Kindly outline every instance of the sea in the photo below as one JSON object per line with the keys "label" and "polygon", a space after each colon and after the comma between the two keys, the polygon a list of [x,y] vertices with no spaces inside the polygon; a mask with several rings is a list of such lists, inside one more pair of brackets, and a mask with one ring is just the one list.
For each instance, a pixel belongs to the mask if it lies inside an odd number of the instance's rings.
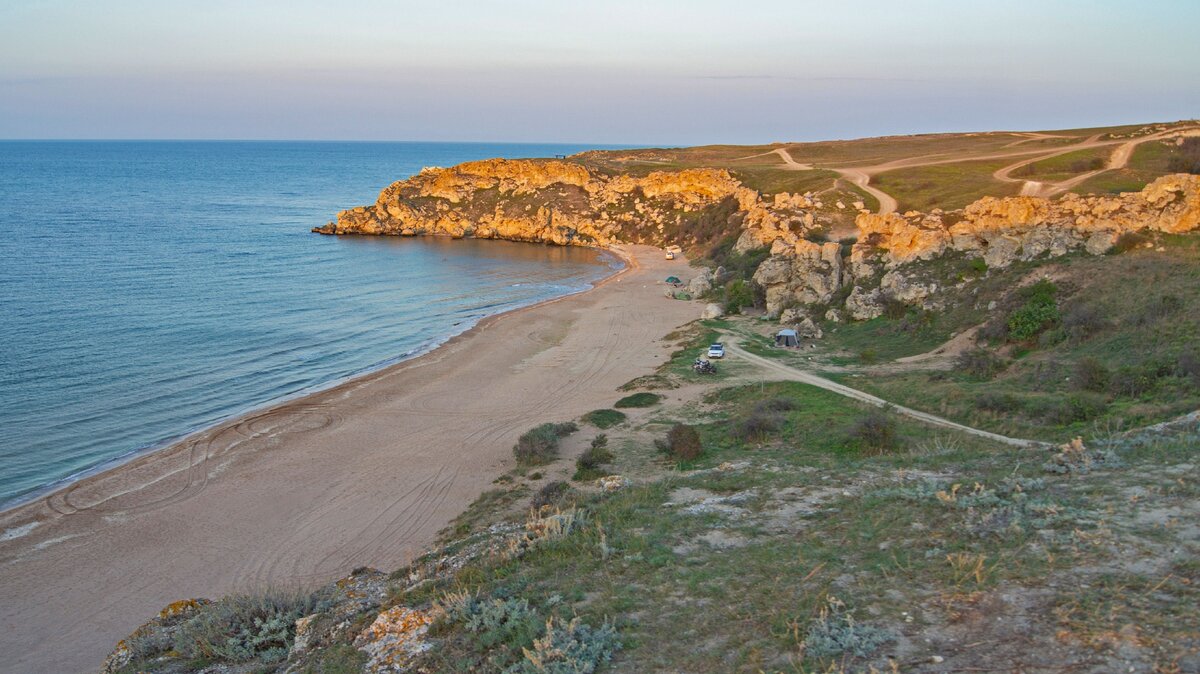
{"label": "sea", "polygon": [[426,168],[492,157],[548,157],[604,147],[580,145],[391,142],[2,141],[0,153],[0,507],[9,506],[242,413],[320,389],[428,351],[490,315],[585,289],[621,264],[603,251],[506,242],[385,237],[330,237],[310,233],[345,208],[373,203],[383,187]]}

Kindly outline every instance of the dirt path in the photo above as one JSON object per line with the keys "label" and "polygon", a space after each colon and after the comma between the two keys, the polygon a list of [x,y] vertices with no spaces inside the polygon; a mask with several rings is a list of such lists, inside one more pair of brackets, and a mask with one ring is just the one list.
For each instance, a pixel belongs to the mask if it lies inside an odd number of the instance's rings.
{"label": "dirt path", "polygon": [[[1099,140],[1099,133],[1072,145],[1051,149],[1025,149],[979,155],[953,155],[939,154],[905,158],[868,166],[848,167],[821,167],[835,172],[878,199],[880,206],[877,212],[881,214],[895,212],[898,208],[897,199],[869,183],[876,174],[899,169],[1019,157],[1019,161],[1001,168],[993,173],[993,178],[1001,182],[1022,183],[1021,195],[1048,197],[1064,192],[1101,172],[1125,167],[1137,145],[1149,141],[1177,135],[1187,136],[1200,135],[1200,128],[1189,127],[1161,132],[1128,140]],[[1042,160],[1077,151],[1117,145],[1105,168],[1079,175],[1057,183],[1044,183],[1013,178],[1009,174],[1020,167]],[[785,147],[755,156],[763,156],[774,153],[781,157],[786,167],[796,170],[815,168],[810,164],[797,163]],[[1058,137],[1044,134],[1018,134],[1026,137],[1005,147],[1013,147],[1029,141]]]}
{"label": "dirt path", "polygon": [[730,341],[727,348],[729,352],[748,362],[785,379],[809,384],[867,404],[879,407],[889,407],[896,412],[930,425],[957,431],[1009,445],[1021,447],[1040,447],[1049,445],[1045,442],[1013,438],[970,427],[930,414],[909,408],[892,404],[880,398],[811,373],[750,353]]}

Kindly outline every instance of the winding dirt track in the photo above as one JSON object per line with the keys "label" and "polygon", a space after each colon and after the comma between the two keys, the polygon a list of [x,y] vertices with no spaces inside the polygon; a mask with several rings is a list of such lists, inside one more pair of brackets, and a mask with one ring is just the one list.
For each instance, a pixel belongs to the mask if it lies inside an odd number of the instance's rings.
{"label": "winding dirt track", "polygon": [[687,267],[683,261],[665,262],[657,249],[637,247],[634,266],[592,291],[498,317],[430,354],[304,398],[242,417],[0,516],[0,618],[0,668],[5,672],[94,672],[115,643],[169,602],[185,597],[211,597],[270,584],[320,585],[364,564],[390,570],[403,565],[511,465],[511,448],[519,434],[545,421],[564,421],[613,403],[619,385],[652,370],[669,356],[670,346],[657,340],[697,316],[697,305],[662,298],[660,279]]}
{"label": "winding dirt track", "polygon": [[933,426],[953,430],[1013,446],[1024,447],[1038,447],[1048,445],[1044,442],[1013,438],[970,427],[927,413],[894,404],[872,395],[805,371],[748,352],[731,342],[728,347],[729,351],[749,363],[769,372],[774,376],[815,386],[864,403],[879,407],[889,407],[896,412]]}
{"label": "winding dirt track", "polygon": [[[999,169],[993,173],[993,178],[1002,182],[1023,183],[1020,195],[1049,197],[1066,191],[1099,173],[1125,167],[1137,146],[1145,142],[1172,136],[1189,136],[1200,135],[1200,128],[1188,127],[1173,129],[1128,140],[1099,140],[1098,134],[1071,145],[1054,149],[1017,150],[979,155],[964,154],[949,156],[945,154],[927,155],[900,159],[869,166],[853,167],[822,167],[836,172],[877,199],[880,205],[877,213],[884,214],[894,212],[898,207],[896,199],[869,183],[876,174],[899,169],[1018,157],[1023,159]],[[1060,182],[1047,184],[1010,177],[1011,172],[1025,165],[1076,151],[1106,146],[1116,146],[1105,168],[1085,173]],[[811,164],[796,162],[786,147],[740,159],[776,154],[782,158],[786,167],[792,170],[810,170],[814,168]],[[1014,147],[1031,141],[1063,137],[1037,133],[1013,133],[1023,138],[1004,147]]]}

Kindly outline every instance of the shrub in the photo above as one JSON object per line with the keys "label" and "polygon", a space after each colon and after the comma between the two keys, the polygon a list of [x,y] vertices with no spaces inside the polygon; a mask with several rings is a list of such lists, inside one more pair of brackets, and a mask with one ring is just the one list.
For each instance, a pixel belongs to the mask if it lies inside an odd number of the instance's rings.
{"label": "shrub", "polygon": [[519,465],[528,466],[545,464],[557,458],[558,447],[560,439],[578,430],[578,426],[572,422],[564,423],[548,423],[538,426],[522,435],[514,447],[513,451]]}
{"label": "shrub", "polygon": [[857,657],[865,658],[891,638],[889,633],[879,628],[855,621],[849,612],[844,611],[844,604],[831,597],[817,619],[810,625],[804,640],[805,654],[812,657],[825,658],[846,654]]}
{"label": "shrub", "polygon": [[532,501],[532,506],[536,509],[540,509],[547,506],[554,506],[560,504],[565,496],[571,491],[571,486],[566,482],[557,480],[548,482],[536,493]]}
{"label": "shrub", "polygon": [[181,624],[175,634],[175,649],[185,657],[240,662],[255,660],[270,663],[285,659],[294,639],[296,619],[326,608],[323,596],[303,592],[269,589],[258,593],[233,595],[204,606],[192,617]]}
{"label": "shrub", "polygon": [[865,348],[859,354],[859,360],[865,364],[872,364],[878,361],[878,352],[873,348]]}
{"label": "shrub", "polygon": [[1132,321],[1135,326],[1143,326],[1151,324],[1176,313],[1183,308],[1183,302],[1179,297],[1172,295],[1161,295],[1152,298],[1141,305],[1141,310],[1132,317]]}
{"label": "shrub", "polygon": [[889,294],[884,294],[880,299],[882,306],[883,316],[889,319],[898,320],[905,317],[908,311],[908,305],[901,300]]}
{"label": "shrub", "polygon": [[1026,300],[1023,305],[1009,314],[1007,321],[1008,339],[1017,342],[1028,342],[1045,330],[1057,324],[1060,319],[1059,312],[1055,298],[1057,287],[1051,281],[1044,279],[1019,290],[1020,296]]}
{"label": "shrub", "polygon": [[782,426],[784,419],[782,413],[766,410],[756,410],[746,417],[733,424],[730,431],[732,437],[740,441],[762,442],[772,433],[776,431]]}
{"label": "shrub", "polygon": [[754,306],[754,291],[750,283],[742,279],[735,279],[726,285],[724,295],[724,311],[728,314],[739,314],[744,307],[750,307]]}
{"label": "shrub", "polygon": [[573,479],[578,480],[592,479],[600,476],[598,472],[601,466],[612,461],[614,457],[607,447],[607,437],[604,433],[594,438],[590,446],[577,460],[576,465],[577,469]]}
{"label": "shrub", "polygon": [[1017,411],[1021,409],[1022,403],[1021,399],[1014,395],[1006,393],[988,391],[980,394],[975,398],[975,406],[979,409],[994,412],[1005,413],[1009,413]]}
{"label": "shrub", "polygon": [[1007,361],[987,349],[977,348],[962,352],[955,361],[955,368],[979,379],[990,379],[1007,367]]}
{"label": "shrub", "polygon": [[657,403],[662,399],[661,395],[649,392],[638,392],[620,399],[614,405],[615,408],[642,408],[649,407]]}
{"label": "shrub", "polygon": [[899,439],[894,419],[888,414],[881,410],[872,410],[863,416],[852,426],[849,434],[851,439],[869,453],[876,454],[886,453],[898,449]]}
{"label": "shrub", "polygon": [[692,460],[698,458],[701,454],[703,449],[699,435],[695,428],[686,424],[677,423],[668,432],[665,442],[656,444],[674,458],[680,460]]}
{"label": "shrub", "polygon": [[588,413],[583,416],[583,421],[592,425],[600,429],[606,429],[624,422],[627,418],[625,414],[615,409],[599,409]]}
{"label": "shrub", "polygon": [[1045,405],[1043,409],[1043,417],[1046,422],[1061,425],[1067,425],[1078,422],[1084,422],[1099,416],[1105,411],[1107,404],[1103,397],[1088,393],[1071,394]]}
{"label": "shrub", "polygon": [[1085,356],[1076,363],[1073,376],[1071,381],[1073,389],[1085,391],[1101,392],[1109,388],[1110,374],[1106,366],[1095,358]]}
{"label": "shrub", "polygon": [[1136,398],[1154,389],[1161,377],[1171,374],[1174,368],[1167,367],[1165,368],[1153,363],[1143,363],[1138,365],[1124,366],[1118,369],[1112,376],[1110,390],[1114,395]]}
{"label": "shrub", "polygon": [[436,616],[435,628],[440,630],[450,626],[457,626],[470,635],[469,644],[478,652],[491,652],[489,660],[511,662],[520,656],[523,650],[531,646],[542,631],[542,619],[536,610],[528,605],[528,600],[511,598],[480,600],[469,593],[450,593],[434,604],[434,612]]}
{"label": "shrub", "polygon": [[1143,246],[1149,239],[1146,235],[1139,232],[1127,232],[1118,236],[1112,247],[1108,252],[1112,254],[1124,253]]}
{"label": "shrub", "polygon": [[968,264],[968,269],[978,275],[984,275],[988,270],[988,266],[984,258],[980,257],[981,258],[973,258]]}
{"label": "shrub", "polygon": [[1107,322],[1098,310],[1091,306],[1077,302],[1067,310],[1062,320],[1063,327],[1068,338],[1075,343],[1080,343],[1107,327]]}
{"label": "shrub", "polygon": [[1200,386],[1200,353],[1193,351],[1188,351],[1180,354],[1177,359],[1176,366],[1176,372],[1177,376],[1190,378],[1195,385]]}
{"label": "shrub", "polygon": [[532,647],[524,650],[524,660],[506,671],[510,674],[591,674],[597,670],[598,666],[609,661],[614,651],[620,648],[614,627],[606,623],[599,628],[593,628],[581,622],[579,617],[565,623],[560,618],[552,618],[546,623],[544,634],[533,641]]}
{"label": "shrub", "polygon": [[1007,317],[998,317],[993,318],[984,324],[976,334],[978,339],[994,344],[1007,342],[1009,335],[1008,330]]}
{"label": "shrub", "polygon": [[1169,158],[1167,166],[1168,171],[1175,173],[1183,173],[1200,174],[1200,138],[1190,137],[1183,140],[1175,155]]}

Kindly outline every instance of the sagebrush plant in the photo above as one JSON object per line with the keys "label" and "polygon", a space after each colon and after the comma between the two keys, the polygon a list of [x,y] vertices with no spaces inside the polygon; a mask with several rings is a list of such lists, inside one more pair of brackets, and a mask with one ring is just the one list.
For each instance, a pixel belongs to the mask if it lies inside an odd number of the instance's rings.
{"label": "sagebrush plant", "polygon": [[857,657],[866,657],[892,638],[888,632],[868,624],[857,622],[850,611],[846,610],[845,604],[831,595],[817,617],[810,625],[803,643],[805,655],[817,658],[827,658],[842,655],[851,655]]}
{"label": "sagebrush plant", "polygon": [[232,595],[202,607],[191,617],[180,625],[175,635],[175,650],[186,657],[242,662],[255,660],[268,663],[285,659],[295,636],[295,621],[302,616],[317,612],[328,606],[328,599],[318,594],[274,588],[255,593]]}
{"label": "sagebrush plant", "polygon": [[601,664],[607,663],[620,647],[615,628],[607,623],[594,629],[577,618],[567,622],[553,616],[546,622],[544,634],[533,642],[533,646],[524,650],[524,660],[506,670],[506,674],[593,674]]}

